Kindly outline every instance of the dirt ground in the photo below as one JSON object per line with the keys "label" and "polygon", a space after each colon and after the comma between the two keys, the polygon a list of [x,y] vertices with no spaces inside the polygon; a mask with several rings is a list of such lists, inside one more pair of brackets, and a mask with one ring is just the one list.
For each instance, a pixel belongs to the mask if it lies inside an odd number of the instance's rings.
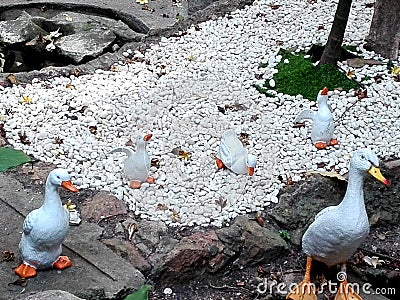
{"label": "dirt ground", "polygon": [[[172,282],[154,281],[148,277],[148,283],[152,285],[148,300],[174,299],[203,300],[211,299],[218,300],[284,299],[284,293],[280,293],[275,289],[279,283],[292,283],[299,282],[302,278],[305,266],[305,257],[301,250],[301,246],[293,239],[287,238],[288,246],[287,255],[263,265],[252,267],[242,268],[234,262],[222,271],[215,274],[206,273],[199,275],[196,279],[188,281],[184,278],[179,282]],[[348,264],[349,279],[358,282],[368,282],[375,288],[385,289],[393,294],[384,296],[392,300],[399,299],[400,289],[400,258],[399,193],[400,167],[389,169],[383,167],[382,172],[392,183],[388,189],[372,179],[367,178],[364,187],[367,210],[370,217],[371,229],[369,236],[350,260]],[[20,180],[26,188],[43,191],[43,178],[54,167],[37,161],[43,173],[35,177],[29,172],[30,164],[7,171]],[[319,192],[310,182],[296,183],[290,184],[280,192],[280,196],[296,195],[293,199],[308,197],[318,199],[320,194],[328,194],[324,186]],[[338,270],[334,268],[328,269],[323,264],[315,263],[312,272],[313,281],[318,287],[328,280],[335,281]],[[116,223],[135,216],[131,213],[110,218],[99,223],[104,229],[103,238],[117,237],[114,231]],[[346,183],[335,179],[323,178],[319,186],[326,184],[337,193],[330,196],[340,200],[344,195]],[[96,193],[91,190],[81,190],[79,194],[67,196],[77,205],[78,209],[83,205],[85,201]],[[177,238],[196,232],[197,228],[189,228],[183,231],[179,229],[170,228],[168,234]],[[261,216],[264,220],[274,222],[272,214],[282,208],[279,203],[276,207],[268,207]],[[365,262],[366,256],[371,258],[378,257],[380,261],[376,267]],[[320,295],[321,299],[331,300],[335,296],[327,290]],[[114,299],[124,299],[129,290],[120,292]],[[102,296],[93,294],[89,299],[95,300],[100,299],[106,300]],[[292,210],[297,210],[295,205],[288,203]],[[290,229],[290,225],[286,224],[285,228]],[[310,199],[310,206],[315,206]],[[295,226],[302,226],[295,223],[291,223]],[[297,214],[300,212],[292,211]]]}

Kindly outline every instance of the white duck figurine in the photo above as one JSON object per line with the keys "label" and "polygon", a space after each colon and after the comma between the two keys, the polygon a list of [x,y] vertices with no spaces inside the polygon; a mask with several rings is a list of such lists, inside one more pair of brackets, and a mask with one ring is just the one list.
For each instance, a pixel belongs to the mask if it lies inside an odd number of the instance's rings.
{"label": "white duck figurine", "polygon": [[318,108],[317,113],[309,109],[303,111],[299,113],[294,122],[297,124],[303,120],[308,119],[313,121],[311,135],[311,139],[315,146],[319,149],[323,149],[328,146],[337,145],[338,141],[334,138],[333,140],[334,124],[331,108],[327,102],[328,98],[328,90],[325,86],[325,88],[319,92],[317,98]]}
{"label": "white duck figurine", "polygon": [[155,179],[148,176],[149,171],[150,169],[151,161],[146,149],[147,142],[152,138],[152,134],[142,135],[144,134],[139,134],[137,138],[136,145],[136,153],[131,148],[125,147],[120,147],[113,149],[110,153],[120,152],[124,152],[128,157],[124,160],[124,172],[130,182],[130,187],[135,189],[140,187],[142,182],[154,183]]}
{"label": "white duck figurine", "polygon": [[361,149],[354,152],[350,161],[348,185],[344,198],[339,205],[327,207],[317,214],[314,221],[303,235],[302,242],[302,248],[307,257],[306,273],[302,282],[288,294],[287,299],[317,300],[315,292],[310,281],[310,272],[313,259],[323,262],[328,266],[333,266],[337,264],[342,264],[342,273],[337,274],[340,281],[339,274],[343,277],[336,295],[335,300],[362,299],[351,287],[347,282],[346,267],[346,261],[350,258],[365,239],[369,233],[369,224],[364,202],[363,191],[363,185],[364,177],[367,172],[386,185],[389,185],[389,181],[383,177],[378,167],[379,164],[377,156],[370,149]]}
{"label": "white duck figurine", "polygon": [[36,269],[41,269],[53,267],[60,270],[68,267],[72,265],[71,260],[66,256],[61,256],[62,248],[62,244],[69,230],[69,211],[63,207],[57,189],[60,186],[72,192],[76,192],[79,190],[71,183],[71,177],[65,169],[55,169],[48,175],[45,187],[44,201],[41,207],[30,212],[24,221],[22,237],[19,245],[19,249],[23,263],[15,269],[16,274],[23,278],[28,278],[36,276]]}
{"label": "white duck figurine", "polygon": [[236,135],[235,131],[231,129],[225,132],[222,137],[216,157],[216,163],[219,169],[226,167],[232,171],[237,174],[247,174],[251,176],[254,174],[254,169],[256,165],[256,158],[254,155],[248,154],[248,152]]}

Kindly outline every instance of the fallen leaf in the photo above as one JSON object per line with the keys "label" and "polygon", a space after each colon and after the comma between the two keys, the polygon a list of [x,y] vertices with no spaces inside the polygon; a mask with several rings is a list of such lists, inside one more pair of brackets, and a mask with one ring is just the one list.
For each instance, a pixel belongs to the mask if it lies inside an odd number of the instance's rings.
{"label": "fallen leaf", "polygon": [[379,257],[375,256],[370,257],[368,256],[364,256],[363,260],[369,265],[374,267],[375,269],[377,266],[381,266],[384,262],[383,260],[379,260]]}
{"label": "fallen leaf", "polygon": [[382,76],[378,74],[379,75],[375,75],[374,78],[375,82],[377,83],[381,83],[383,79],[383,77]]}
{"label": "fallen leaf", "polygon": [[97,126],[93,125],[92,125],[90,126],[89,127],[89,131],[90,133],[95,135],[96,133],[97,135]]}
{"label": "fallen leaf", "polygon": [[0,148],[0,172],[4,171],[11,168],[31,161],[31,159],[22,151],[13,149],[11,148],[4,147]]}
{"label": "fallen leaf", "polygon": [[300,122],[296,123],[293,125],[293,128],[300,128],[305,127],[305,123],[298,123]]}
{"label": "fallen leaf", "polygon": [[22,100],[21,103],[26,104],[31,104],[32,102],[32,98],[28,96],[22,96]]}
{"label": "fallen leaf", "polygon": [[183,150],[182,149],[179,153],[179,157],[183,160],[187,162],[187,161],[191,160],[191,153],[187,151]]}
{"label": "fallen leaf", "polygon": [[274,10],[279,9],[277,8],[281,7],[281,5],[275,4],[271,4],[273,3],[269,4],[270,8]]}
{"label": "fallen leaf", "polygon": [[67,203],[62,206],[67,209],[69,211],[74,210],[76,207],[77,206],[73,203],[72,202],[69,198],[67,202]]}
{"label": "fallen leaf", "polygon": [[343,176],[337,173],[333,172],[315,171],[309,171],[305,174],[309,175],[313,175],[317,174],[322,176],[325,177],[335,178],[343,181],[347,181],[347,179]]}
{"label": "fallen leaf", "polygon": [[28,282],[26,278],[19,278],[15,281],[7,284],[10,285],[15,285],[19,286],[24,287],[26,286]]}
{"label": "fallen leaf", "polygon": [[180,220],[180,218],[179,213],[174,210],[172,210],[171,220],[174,222],[179,222]]}
{"label": "fallen leaf", "polygon": [[249,145],[249,134],[241,132],[239,135],[239,137],[238,137],[240,141],[241,141],[244,146]]}
{"label": "fallen leaf", "polygon": [[227,200],[225,199],[226,198],[220,197],[219,198],[215,200],[215,203],[220,206],[221,212],[223,208],[226,207],[227,203]]}
{"label": "fallen leaf", "polygon": [[6,251],[2,251],[3,262],[4,261],[14,261],[15,259],[15,253],[10,251],[4,250]]}
{"label": "fallen leaf", "polygon": [[164,211],[168,210],[168,207],[164,204],[161,203],[157,204],[156,210],[160,210]]}
{"label": "fallen leaf", "polygon": [[353,70],[349,70],[346,74],[347,78],[352,79],[356,77],[355,75],[355,71]]}
{"label": "fallen leaf", "polygon": [[16,75],[10,74],[5,78],[12,84],[18,84],[18,81],[15,76]]}
{"label": "fallen leaf", "polygon": [[57,136],[53,142],[53,144],[58,144],[59,145],[63,143],[63,139]]}
{"label": "fallen leaf", "polygon": [[138,231],[138,227],[136,223],[131,223],[127,226],[128,234],[128,239],[131,240],[134,234],[134,233]]}
{"label": "fallen leaf", "polygon": [[152,158],[151,161],[151,166],[154,167],[159,168],[160,166],[160,162],[158,158]]}
{"label": "fallen leaf", "polygon": [[26,132],[19,132],[18,135],[22,144],[26,145],[30,145],[31,143],[27,137],[25,133]]}

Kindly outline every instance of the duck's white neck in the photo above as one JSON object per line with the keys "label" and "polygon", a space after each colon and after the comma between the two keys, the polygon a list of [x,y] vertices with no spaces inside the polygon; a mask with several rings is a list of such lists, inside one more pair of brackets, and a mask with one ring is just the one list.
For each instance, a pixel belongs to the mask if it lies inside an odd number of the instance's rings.
{"label": "duck's white neck", "polygon": [[142,152],[146,150],[146,143],[142,141],[138,143],[137,142],[136,148],[136,152]]}
{"label": "duck's white neck", "polygon": [[350,170],[347,189],[344,198],[340,204],[341,207],[347,210],[351,210],[354,212],[365,212],[365,208],[363,192],[363,188],[364,178],[363,174],[358,173]]}
{"label": "duck's white neck", "polygon": [[49,183],[51,182],[46,182],[44,200],[43,207],[46,209],[53,209],[56,207],[62,207],[61,199],[60,199],[58,191],[58,187],[53,184]]}

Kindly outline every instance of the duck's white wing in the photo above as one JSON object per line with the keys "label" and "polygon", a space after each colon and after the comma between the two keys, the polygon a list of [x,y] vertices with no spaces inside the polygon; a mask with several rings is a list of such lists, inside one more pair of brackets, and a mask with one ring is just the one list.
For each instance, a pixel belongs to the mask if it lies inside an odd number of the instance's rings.
{"label": "duck's white wing", "polygon": [[217,157],[222,160],[226,167],[230,168],[235,160],[236,161],[240,157],[246,155],[246,150],[241,142],[237,137],[233,130],[227,130],[222,137],[217,155]]}
{"label": "duck's white wing", "polygon": [[328,207],[327,207],[323,209],[315,216],[315,220],[316,220],[321,217],[326,213],[330,211],[336,207],[337,206],[330,206]]}
{"label": "duck's white wing", "polygon": [[298,123],[302,121],[303,120],[313,120],[315,115],[315,112],[309,109],[308,109],[300,112],[297,116],[294,121],[294,123]]}
{"label": "duck's white wing", "polygon": [[29,235],[33,228],[38,218],[38,213],[39,211],[37,209],[30,212],[25,219],[23,223],[23,232],[25,235]]}

